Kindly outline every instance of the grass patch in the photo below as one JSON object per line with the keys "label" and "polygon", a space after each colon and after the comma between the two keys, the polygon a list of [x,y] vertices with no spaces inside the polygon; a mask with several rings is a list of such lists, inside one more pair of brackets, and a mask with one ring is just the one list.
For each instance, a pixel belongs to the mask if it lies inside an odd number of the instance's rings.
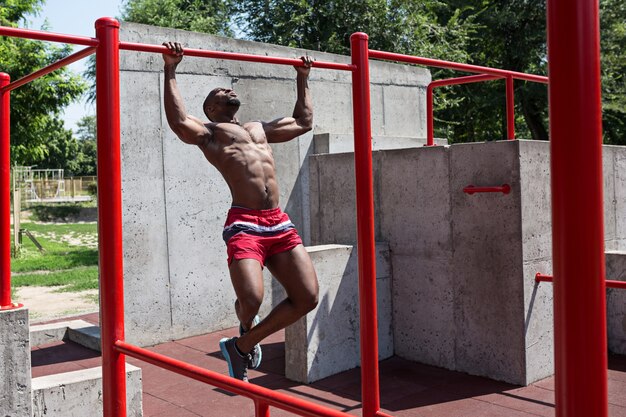
{"label": "grass patch", "polygon": [[36,271],[48,271],[65,270],[78,267],[93,266],[98,265],[97,236],[97,225],[92,223],[78,224],[54,224],[22,223],[23,228],[28,229],[45,249],[45,253],[40,253],[32,242],[24,235],[23,244],[19,256],[12,260],[12,271],[18,273]]}
{"label": "grass patch", "polygon": [[40,253],[27,236],[24,236],[19,256],[13,259],[11,267],[13,273],[12,282],[14,287],[34,286],[53,287],[61,287],[58,291],[69,292],[74,292],[98,288],[98,270],[97,225],[93,223],[78,223],[60,224],[23,222],[21,227],[30,231],[46,251]]}
{"label": "grass patch", "polygon": [[84,267],[61,271],[46,273],[39,273],[23,274],[12,277],[12,285],[15,287],[38,286],[47,287],[64,286],[58,290],[61,292],[75,292],[98,288],[98,267]]}

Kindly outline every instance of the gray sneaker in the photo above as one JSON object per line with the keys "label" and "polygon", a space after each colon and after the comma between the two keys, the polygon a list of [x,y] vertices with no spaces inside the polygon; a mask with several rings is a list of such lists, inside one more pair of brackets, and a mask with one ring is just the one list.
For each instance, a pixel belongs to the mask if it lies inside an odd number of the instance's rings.
{"label": "gray sneaker", "polygon": [[230,376],[248,383],[247,371],[248,364],[251,360],[251,354],[242,355],[238,350],[235,344],[238,337],[234,337],[232,338],[222,338],[219,343],[221,352],[228,364]]}
{"label": "gray sneaker", "polygon": [[[256,369],[260,366],[262,358],[262,352],[260,344],[256,344],[253,348],[251,352],[250,351],[251,360],[248,365],[248,369]],[[253,320],[253,326],[259,325],[260,321],[260,316],[256,315]],[[239,333],[242,337],[246,332],[240,322],[239,329]]]}

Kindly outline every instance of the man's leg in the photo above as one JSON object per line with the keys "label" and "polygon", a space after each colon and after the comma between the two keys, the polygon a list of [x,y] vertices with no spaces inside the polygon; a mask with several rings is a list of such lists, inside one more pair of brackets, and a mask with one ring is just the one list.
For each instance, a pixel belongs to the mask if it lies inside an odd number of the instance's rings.
{"label": "man's leg", "polygon": [[[318,298],[318,281],[310,258],[303,245],[298,245],[292,250],[276,254],[268,259],[266,265],[270,271],[285,289],[288,297],[274,308],[271,313],[258,324],[247,332],[237,340],[237,346],[243,352],[250,352],[255,344],[259,343],[264,338],[293,323],[317,306]],[[256,312],[251,315],[243,317],[252,320]]]}
{"label": "man's leg", "polygon": [[252,322],[259,310],[263,299],[263,280],[261,263],[254,259],[234,259],[229,267],[232,284],[236,294],[237,298],[235,305],[236,313],[244,329],[247,330],[252,327]]}

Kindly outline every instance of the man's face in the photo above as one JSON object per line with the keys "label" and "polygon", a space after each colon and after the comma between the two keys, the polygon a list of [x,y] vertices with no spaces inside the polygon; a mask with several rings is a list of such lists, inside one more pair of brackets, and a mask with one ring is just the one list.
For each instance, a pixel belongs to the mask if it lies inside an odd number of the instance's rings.
{"label": "man's face", "polygon": [[232,88],[219,88],[214,89],[210,92],[205,101],[204,110],[209,119],[211,114],[215,114],[228,109],[232,111],[233,107],[236,111],[241,103],[237,95]]}

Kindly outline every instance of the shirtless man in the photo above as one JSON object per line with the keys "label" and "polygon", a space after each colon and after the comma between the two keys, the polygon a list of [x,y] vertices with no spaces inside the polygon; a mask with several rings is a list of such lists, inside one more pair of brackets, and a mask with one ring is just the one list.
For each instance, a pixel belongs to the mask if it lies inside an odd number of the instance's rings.
{"label": "shirtless man", "polygon": [[[240,336],[220,340],[220,349],[228,363],[230,376],[247,382],[247,369],[259,367],[261,359],[261,349],[258,343],[266,337],[291,324],[316,307],[318,300],[318,282],[311,260],[289,218],[279,207],[279,193],[272,150],[269,144],[288,141],[311,130],[313,119],[312,103],[307,81],[312,62],[311,58],[302,56],[303,66],[295,67],[297,74],[297,99],[292,117],[283,117],[270,122],[253,121],[242,124],[234,117],[241,104],[236,94],[231,88],[216,88],[209,93],[202,107],[210,122],[206,123],[187,113],[177,86],[175,72],[183,57],[183,49],[180,43],[164,42],[170,53],[163,54],[165,78],[164,91],[164,105],[169,126],[183,142],[198,146],[206,158],[222,175],[229,187],[232,197],[232,206],[228,213],[223,234],[227,246],[228,262],[231,279],[236,295],[235,310],[240,322]],[[257,314],[263,298],[262,266],[266,266],[286,290],[287,298],[274,308],[266,318],[259,322]]]}

